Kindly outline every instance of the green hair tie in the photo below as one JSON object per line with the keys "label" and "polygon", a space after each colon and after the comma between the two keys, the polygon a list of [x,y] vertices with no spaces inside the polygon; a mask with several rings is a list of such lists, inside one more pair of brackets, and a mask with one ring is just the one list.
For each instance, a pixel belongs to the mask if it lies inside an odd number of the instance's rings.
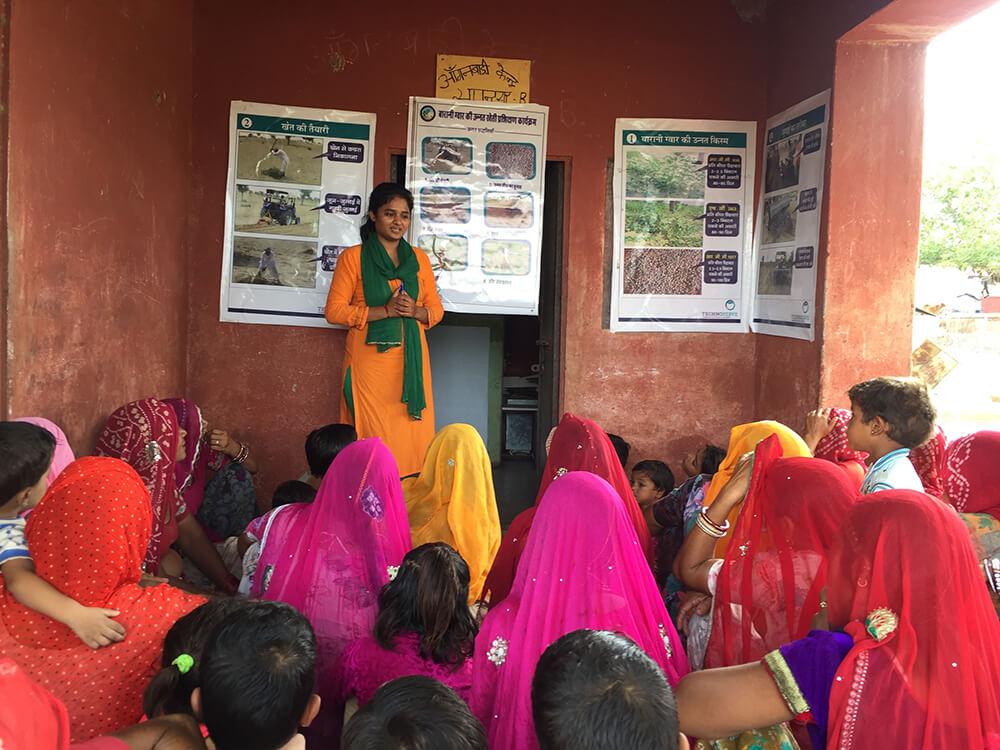
{"label": "green hair tie", "polygon": [[183,675],[188,673],[194,665],[194,659],[191,655],[184,653],[180,653],[171,663],[171,665],[176,667],[181,674]]}

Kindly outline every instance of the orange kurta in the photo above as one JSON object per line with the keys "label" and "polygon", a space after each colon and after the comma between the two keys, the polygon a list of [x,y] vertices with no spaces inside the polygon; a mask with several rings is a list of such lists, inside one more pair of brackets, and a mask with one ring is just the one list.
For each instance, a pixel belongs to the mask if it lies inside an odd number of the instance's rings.
{"label": "orange kurta", "polygon": [[[348,326],[343,375],[351,368],[352,390],[355,414],[351,414],[346,399],[341,399],[340,422],[354,424],[360,438],[379,437],[386,443],[395,457],[402,477],[421,471],[426,451],[435,435],[435,424],[430,360],[424,331],[440,322],[444,313],[428,257],[421,249],[413,248],[418,261],[419,294],[415,304],[428,310],[428,325],[420,324],[420,333],[426,406],[421,420],[411,420],[402,401],[404,352],[402,345],[379,354],[375,346],[366,344],[368,308],[365,302],[361,273],[361,246],[357,245],[344,250],[337,263],[325,309],[325,316],[328,323]],[[390,286],[394,292],[402,283],[398,280],[390,280]]]}

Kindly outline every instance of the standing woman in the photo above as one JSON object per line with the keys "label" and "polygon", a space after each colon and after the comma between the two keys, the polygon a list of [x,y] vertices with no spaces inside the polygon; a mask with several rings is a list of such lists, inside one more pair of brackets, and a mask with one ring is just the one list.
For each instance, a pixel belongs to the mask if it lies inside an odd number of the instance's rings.
{"label": "standing woman", "polygon": [[402,476],[418,473],[435,432],[431,374],[425,331],[440,322],[444,314],[427,254],[405,241],[414,201],[411,192],[394,183],[381,183],[371,194],[367,221],[361,229],[362,244],[346,249],[338,260],[324,312],[327,322],[349,327],[344,363],[344,382],[340,421],[354,424],[359,438],[380,437],[394,454]]}

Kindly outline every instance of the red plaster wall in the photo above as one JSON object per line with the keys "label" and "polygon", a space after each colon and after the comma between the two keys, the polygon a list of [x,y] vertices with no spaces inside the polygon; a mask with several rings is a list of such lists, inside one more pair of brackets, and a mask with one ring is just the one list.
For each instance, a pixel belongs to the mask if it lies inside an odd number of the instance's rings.
{"label": "red plaster wall", "polygon": [[729,1],[713,0],[676,6],[650,0],[631,5],[626,16],[611,5],[598,12],[565,0],[534,5],[529,22],[514,24],[491,7],[469,4],[458,9],[353,5],[349,14],[331,4],[314,4],[295,21],[274,12],[273,2],[247,0],[236,14],[226,2],[195,4],[193,147],[195,205],[190,252],[190,338],[189,391],[215,422],[230,425],[259,449],[265,490],[302,469],[302,440],[309,429],[337,417],[344,333],[324,330],[218,323],[229,100],[237,99],[377,112],[375,182],[386,178],[389,149],[405,149],[407,96],[432,94],[436,53],[494,54],[534,60],[532,100],[550,105],[549,155],[571,159],[572,173],[567,195],[568,229],[565,257],[565,331],[563,407],[597,419],[635,444],[635,458],[662,457],[673,462],[698,439],[726,440],[730,426],[753,415],[754,338],[748,335],[614,334],[601,329],[605,176],[616,117],[686,117],[752,119],[763,117],[765,107],[763,26],[741,22]]}
{"label": "red plaster wall", "polygon": [[188,202],[190,170],[191,84],[191,3],[136,0],[125,3],[72,3],[55,0],[13,0],[10,26],[9,191],[8,415],[43,415],[62,425],[78,452],[89,452],[105,416],[123,402],[148,395],[183,392],[185,382]]}
{"label": "red plaster wall", "polygon": [[775,418],[799,428],[804,412],[821,404],[847,405],[845,391],[855,382],[881,374],[908,374],[918,233],[922,148],[924,54],[926,40],[991,4],[993,0],[956,0],[945,4],[932,0],[841,0],[835,4],[820,0],[780,0],[768,9],[768,115],[773,114],[832,85],[833,91],[827,189],[824,197],[817,307],[817,340],[811,343],[769,336],[758,336],[756,410],[759,417]]}
{"label": "red plaster wall", "polygon": [[[768,58],[767,117],[775,114],[804,99],[832,86],[837,39],[885,4],[885,0],[842,0],[832,3],[821,0],[780,0],[768,8]],[[822,295],[827,255],[820,251],[816,320],[817,341],[808,342],[767,335],[757,336],[756,417],[779,420],[796,429],[801,429],[805,412],[817,406],[820,398],[820,348],[824,331],[825,302]],[[829,183],[824,197],[820,247],[827,248],[827,229],[829,221]]]}

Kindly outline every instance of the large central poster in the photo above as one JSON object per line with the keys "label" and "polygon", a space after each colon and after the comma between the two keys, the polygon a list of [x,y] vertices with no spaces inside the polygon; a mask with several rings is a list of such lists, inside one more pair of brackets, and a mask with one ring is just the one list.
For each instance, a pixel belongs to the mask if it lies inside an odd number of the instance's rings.
{"label": "large central poster", "polygon": [[429,254],[445,310],[456,312],[537,315],[538,303],[548,107],[537,105],[506,105],[410,97],[407,169],[407,184],[414,193],[415,203],[409,241]]}
{"label": "large central poster", "polygon": [[617,119],[614,182],[614,256],[610,323],[613,331],[667,331],[744,332],[748,330],[747,270],[750,251],[756,123],[747,122],[659,119]]}

